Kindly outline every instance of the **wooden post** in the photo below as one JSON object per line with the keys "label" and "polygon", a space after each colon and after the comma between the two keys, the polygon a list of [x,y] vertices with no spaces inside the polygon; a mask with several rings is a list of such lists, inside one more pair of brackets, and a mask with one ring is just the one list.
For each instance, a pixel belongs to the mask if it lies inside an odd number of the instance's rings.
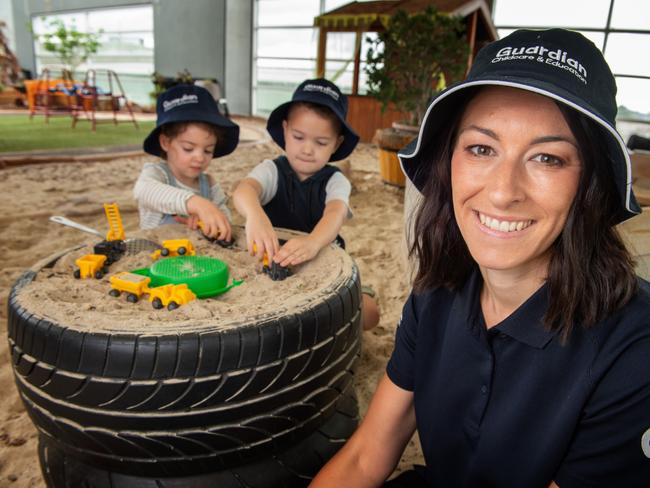
{"label": "wooden post", "polygon": [[326,51],[327,43],[327,29],[321,25],[319,28],[319,32],[318,47],[317,56],[316,77],[321,78],[325,76]]}
{"label": "wooden post", "polygon": [[359,84],[360,68],[361,42],[362,31],[357,30],[355,40],[354,66],[352,93],[354,95],[358,95]]}
{"label": "wooden post", "polygon": [[473,62],[476,42],[476,38],[478,15],[478,10],[475,10],[471,15],[469,19],[468,32],[468,38],[469,50],[467,70],[468,72]]}

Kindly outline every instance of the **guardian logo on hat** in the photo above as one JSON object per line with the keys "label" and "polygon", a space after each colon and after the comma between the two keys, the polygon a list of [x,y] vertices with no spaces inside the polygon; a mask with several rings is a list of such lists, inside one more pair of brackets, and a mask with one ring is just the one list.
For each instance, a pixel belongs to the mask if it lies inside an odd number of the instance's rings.
{"label": "guardian logo on hat", "polygon": [[303,91],[316,91],[327,95],[331,97],[335,100],[338,101],[340,97],[340,93],[328,86],[319,85],[311,83],[309,83],[303,86]]}
{"label": "guardian logo on hat", "polygon": [[403,170],[418,189],[422,190],[429,174],[429,168],[423,166],[421,150],[423,140],[435,140],[436,134],[454,114],[461,98],[467,96],[469,88],[489,85],[506,86],[530,91],[546,96],[564,104],[581,113],[595,122],[606,142],[621,202],[618,223],[642,212],[632,192],[631,163],[626,145],[614,126],[617,110],[615,80],[600,50],[590,41],[579,33],[562,29],[551,29],[542,31],[518,30],[502,39],[489,44],[480,50],[466,79],[442,91],[431,103],[422,122],[418,138],[398,153]]}
{"label": "guardian logo on hat", "polygon": [[512,60],[522,60],[524,59],[555,66],[561,69],[565,69],[576,75],[583,83],[587,84],[587,70],[580,62],[570,57],[568,52],[560,49],[552,50],[540,45],[535,46],[514,48],[508,46],[499,50],[491,62],[493,63]]}
{"label": "guardian logo on hat", "polygon": [[176,107],[189,103],[199,103],[198,96],[193,94],[189,95],[184,93],[180,98],[176,98],[171,100],[167,100],[163,101],[162,105],[165,112]]}

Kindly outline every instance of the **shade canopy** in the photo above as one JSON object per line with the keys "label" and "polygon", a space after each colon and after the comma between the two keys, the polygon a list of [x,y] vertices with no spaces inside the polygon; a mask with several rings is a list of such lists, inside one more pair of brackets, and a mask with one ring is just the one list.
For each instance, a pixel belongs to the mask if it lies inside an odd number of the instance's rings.
{"label": "shade canopy", "polygon": [[453,15],[458,15],[466,17],[475,12],[479,13],[481,23],[484,29],[489,32],[489,40],[497,39],[497,34],[491,19],[490,11],[491,1],[481,0],[377,0],[364,2],[355,1],[320,15],[314,19],[314,26],[326,29],[330,31],[341,31],[348,32],[360,31],[373,32],[382,30],[386,28],[391,18],[397,11],[401,10],[410,14],[419,12],[430,6],[436,7],[439,11]]}

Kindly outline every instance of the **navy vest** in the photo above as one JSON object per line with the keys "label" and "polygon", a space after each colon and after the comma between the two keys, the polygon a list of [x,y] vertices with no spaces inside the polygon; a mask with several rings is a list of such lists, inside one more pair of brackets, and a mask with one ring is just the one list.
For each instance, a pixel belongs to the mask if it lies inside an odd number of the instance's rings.
{"label": "navy vest", "polygon": [[[274,227],[280,227],[310,233],[322,217],[325,210],[326,186],[331,176],[340,170],[334,166],[326,165],[315,174],[301,182],[284,155],[273,160],[278,170],[278,187],[275,195],[263,208]],[[338,235],[336,241],[344,248],[343,239]]]}

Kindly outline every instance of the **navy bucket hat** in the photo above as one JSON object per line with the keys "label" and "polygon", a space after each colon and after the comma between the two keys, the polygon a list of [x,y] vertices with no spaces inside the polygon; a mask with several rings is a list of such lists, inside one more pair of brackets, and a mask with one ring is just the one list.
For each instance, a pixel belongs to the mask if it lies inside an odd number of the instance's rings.
{"label": "navy bucket hat", "polygon": [[479,51],[466,79],[445,89],[431,102],[423,119],[417,139],[401,150],[398,155],[404,172],[419,190],[423,189],[431,169],[423,164],[422,141],[435,140],[441,128],[448,124],[460,103],[474,88],[484,86],[502,86],[518,88],[547,96],[572,108],[595,122],[606,142],[617,189],[621,197],[621,208],[616,221],[621,222],[642,212],[632,191],[631,163],[627,148],[615,125],[617,109],[615,80],[600,50],[590,41],[579,33],[561,29],[552,29],[542,31],[518,30],[505,37],[486,46]]}
{"label": "navy bucket hat", "polygon": [[348,124],[346,120],[348,105],[347,97],[343,94],[335,84],[325,79],[320,78],[306,80],[300,84],[294,92],[291,100],[277,107],[269,116],[267,124],[267,130],[275,142],[284,150],[285,144],[282,122],[287,119],[287,115],[290,107],[294,102],[306,102],[324,106],[330,109],[341,122],[344,139],[340,146],[332,155],[329,161],[337,161],[345,158],[353,151],[359,141],[359,137]]}
{"label": "navy bucket hat", "polygon": [[215,146],[213,156],[217,157],[226,155],[234,151],[239,141],[239,126],[220,114],[217,104],[211,94],[205,89],[196,85],[180,84],[167,90],[158,97],[156,109],[157,113],[156,127],[146,138],[143,145],[144,151],[155,156],[161,156],[162,149],[159,142],[159,137],[162,127],[166,124],[181,122],[203,122],[219,127],[221,135]]}

